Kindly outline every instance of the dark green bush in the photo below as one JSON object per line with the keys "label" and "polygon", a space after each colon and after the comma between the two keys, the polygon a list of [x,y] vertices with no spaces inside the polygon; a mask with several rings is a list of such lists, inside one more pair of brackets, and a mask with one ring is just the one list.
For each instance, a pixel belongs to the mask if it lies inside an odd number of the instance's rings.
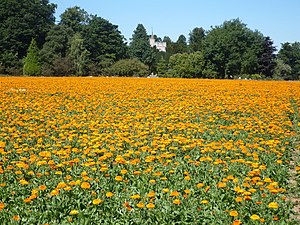
{"label": "dark green bush", "polygon": [[117,62],[110,67],[106,69],[103,70],[103,75],[114,76],[137,77],[143,77],[148,75],[149,74],[149,70],[147,66],[137,59],[124,59]]}

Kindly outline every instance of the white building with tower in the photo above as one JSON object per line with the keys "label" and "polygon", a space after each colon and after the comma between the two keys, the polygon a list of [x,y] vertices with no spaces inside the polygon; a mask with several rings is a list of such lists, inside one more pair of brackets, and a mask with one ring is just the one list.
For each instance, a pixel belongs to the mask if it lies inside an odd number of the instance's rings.
{"label": "white building with tower", "polygon": [[149,37],[150,46],[153,47],[155,46],[156,48],[157,49],[161,52],[166,52],[166,48],[167,46],[166,42],[156,42],[155,38],[153,34],[153,32],[150,38]]}

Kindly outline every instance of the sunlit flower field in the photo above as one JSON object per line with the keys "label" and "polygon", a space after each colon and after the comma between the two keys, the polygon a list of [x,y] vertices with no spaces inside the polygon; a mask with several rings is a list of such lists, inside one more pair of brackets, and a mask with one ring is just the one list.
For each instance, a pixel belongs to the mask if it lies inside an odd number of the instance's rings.
{"label": "sunlit flower field", "polygon": [[[1,77],[0,85],[0,224],[166,224],[295,224],[290,220],[292,204],[288,201],[291,153],[297,148],[296,141],[299,132],[300,82],[204,80],[126,78],[9,78]],[[296,164],[295,170],[299,172],[300,164]]]}

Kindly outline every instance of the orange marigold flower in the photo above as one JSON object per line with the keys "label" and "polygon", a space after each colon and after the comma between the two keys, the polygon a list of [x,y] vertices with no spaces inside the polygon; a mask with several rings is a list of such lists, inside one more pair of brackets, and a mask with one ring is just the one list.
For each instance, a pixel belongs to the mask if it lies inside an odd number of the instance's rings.
{"label": "orange marigold flower", "polygon": [[226,187],[226,183],[222,182],[221,182],[217,184],[217,187],[222,188]]}
{"label": "orange marigold flower", "polygon": [[230,210],[229,215],[235,217],[239,215],[237,211],[235,210],[231,211]]}
{"label": "orange marigold flower", "polygon": [[238,202],[242,202],[243,200],[243,198],[242,197],[239,197],[235,198],[235,201]]}
{"label": "orange marigold flower", "polygon": [[179,196],[181,194],[177,191],[174,191],[170,193],[170,195],[171,197],[175,196]]}
{"label": "orange marigold flower", "polygon": [[132,207],[131,207],[129,202],[126,202],[122,205],[128,209],[126,210],[132,210]]}
{"label": "orange marigold flower", "polygon": [[234,220],[232,224],[230,225],[241,225],[243,223],[239,220]]}
{"label": "orange marigold flower", "polygon": [[59,194],[59,190],[57,189],[53,189],[55,190],[52,190],[50,194],[52,195],[50,196],[55,196]]}
{"label": "orange marigold flower", "polygon": [[198,183],[197,186],[199,188],[203,187],[205,185],[202,183]]}
{"label": "orange marigold flower", "polygon": [[20,220],[20,216],[16,215],[14,215],[13,218],[13,220],[18,221]]}
{"label": "orange marigold flower", "polygon": [[149,209],[155,208],[155,205],[152,203],[150,203],[145,206]]}
{"label": "orange marigold flower", "polygon": [[5,206],[6,205],[2,202],[0,202],[0,212]]}
{"label": "orange marigold flower", "polygon": [[174,199],[173,202],[174,204],[178,205],[182,202],[178,199]]}
{"label": "orange marigold flower", "polygon": [[45,185],[41,185],[40,187],[39,185],[39,190],[43,190],[42,191],[46,190],[47,187]]}
{"label": "orange marigold flower", "polygon": [[140,202],[135,205],[139,208],[144,208],[144,206],[145,206],[143,202]]}
{"label": "orange marigold flower", "polygon": [[153,191],[152,191],[148,193],[147,196],[148,197],[154,197],[155,196],[155,192]]}
{"label": "orange marigold flower", "polygon": [[89,189],[91,187],[90,183],[86,182],[82,182],[81,187],[81,188],[85,189]]}

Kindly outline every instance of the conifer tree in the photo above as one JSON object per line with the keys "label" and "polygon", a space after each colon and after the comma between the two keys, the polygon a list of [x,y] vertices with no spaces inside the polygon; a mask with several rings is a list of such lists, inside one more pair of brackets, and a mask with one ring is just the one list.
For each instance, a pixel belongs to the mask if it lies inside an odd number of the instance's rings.
{"label": "conifer tree", "polygon": [[33,38],[27,52],[27,55],[24,60],[23,73],[23,75],[36,76],[41,74],[41,67],[39,54],[39,50],[36,42]]}

